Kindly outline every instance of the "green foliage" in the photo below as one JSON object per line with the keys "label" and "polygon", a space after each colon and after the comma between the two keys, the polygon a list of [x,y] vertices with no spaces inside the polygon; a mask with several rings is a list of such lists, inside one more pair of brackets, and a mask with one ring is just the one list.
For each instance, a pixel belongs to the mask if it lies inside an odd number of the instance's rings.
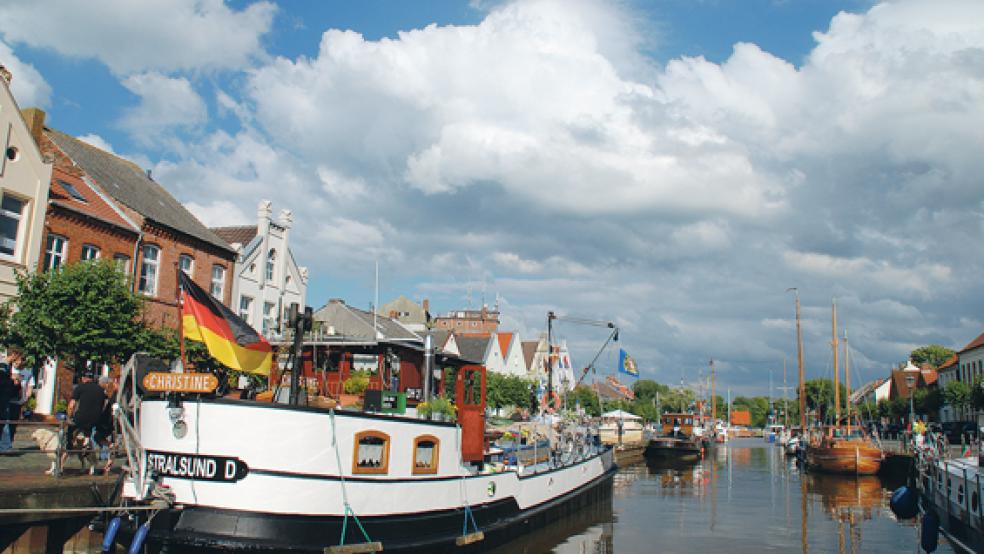
{"label": "green foliage", "polygon": [[67,413],[68,404],[66,400],[60,398],[55,405],[55,413]]}
{"label": "green foliage", "polygon": [[67,265],[56,271],[41,273],[22,273],[17,276],[18,297],[7,304],[0,327],[5,344],[22,353],[28,367],[38,367],[50,359],[59,358],[78,370],[90,362],[95,364],[124,362],[148,341],[154,342],[139,318],[142,310],[142,300],[131,292],[125,277],[109,259]]}
{"label": "green foliage", "polygon": [[[804,385],[806,392],[806,403],[808,411],[814,411],[820,419],[824,421],[833,417],[834,411],[834,392],[833,381],[829,379],[813,379],[805,382]],[[840,383],[840,410],[842,414],[846,413],[847,398],[846,389],[843,383]]]}
{"label": "green foliage", "polygon": [[953,350],[938,344],[931,344],[913,350],[910,354],[910,359],[914,365],[919,366],[923,363],[927,363],[934,367],[938,367],[949,358],[955,354]]}
{"label": "green foliage", "polygon": [[[937,386],[932,388],[926,388],[916,389],[913,399],[916,413],[928,416],[934,420],[943,404],[943,394]],[[980,389],[975,382],[974,393],[976,394]]]}
{"label": "green foliage", "polygon": [[489,372],[486,377],[486,398],[488,407],[497,408],[512,406],[526,408],[530,405],[530,392],[533,382],[519,377]]}
{"label": "green foliage", "polygon": [[971,387],[962,381],[950,381],[946,386],[943,393],[943,397],[948,404],[957,408],[965,408],[969,406],[971,401]]}
{"label": "green foliage", "polygon": [[686,412],[692,409],[696,400],[696,394],[692,390],[684,388],[673,388],[668,391],[665,398],[661,392],[660,398],[660,408],[662,412]]}
{"label": "green foliage", "polygon": [[764,396],[750,397],[739,396],[734,399],[732,403],[733,410],[746,410],[751,414],[751,427],[762,427],[767,424],[769,408],[769,398]]}
{"label": "green foliage", "polygon": [[596,417],[601,414],[601,408],[597,394],[589,387],[585,385],[579,385],[571,392],[567,394],[563,404],[573,409],[575,405],[579,404],[586,414]]}
{"label": "green foliage", "polygon": [[654,399],[658,393],[661,398],[666,396],[671,388],[667,386],[650,379],[638,379],[633,385],[632,389],[637,399],[642,400],[647,400]]}
{"label": "green foliage", "polygon": [[362,372],[356,371],[351,373],[349,377],[343,382],[343,389],[346,394],[361,395],[368,389],[369,383],[369,375]]}
{"label": "green foliage", "polygon": [[971,397],[970,402],[973,407],[978,410],[984,408],[984,379],[978,377],[974,382],[971,392]]}
{"label": "green foliage", "polygon": [[454,421],[456,417],[456,408],[449,400],[442,396],[433,397],[429,402],[421,402],[416,408],[418,415],[428,418],[433,414],[442,414],[449,420]]}

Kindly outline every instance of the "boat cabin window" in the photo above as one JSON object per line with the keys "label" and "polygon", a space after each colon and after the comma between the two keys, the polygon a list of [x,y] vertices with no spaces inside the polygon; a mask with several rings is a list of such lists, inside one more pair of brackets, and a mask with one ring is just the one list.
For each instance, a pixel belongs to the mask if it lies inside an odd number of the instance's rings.
{"label": "boat cabin window", "polygon": [[357,433],[355,439],[355,449],[353,463],[353,474],[386,474],[388,470],[390,440],[388,435],[379,431],[369,431]]}
{"label": "boat cabin window", "polygon": [[414,439],[414,465],[412,471],[413,474],[433,474],[437,472],[438,465],[439,441],[436,437],[428,435],[423,435]]}

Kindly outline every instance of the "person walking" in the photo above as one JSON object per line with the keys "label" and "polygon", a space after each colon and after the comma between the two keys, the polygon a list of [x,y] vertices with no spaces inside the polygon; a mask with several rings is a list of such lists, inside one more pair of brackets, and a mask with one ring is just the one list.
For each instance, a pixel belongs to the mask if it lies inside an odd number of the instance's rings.
{"label": "person walking", "polygon": [[4,422],[9,419],[11,400],[14,399],[19,390],[15,390],[15,385],[9,374],[9,364],[4,362],[0,364],[0,423],[0,442],[0,452],[9,452],[12,448],[13,435],[8,425]]}
{"label": "person walking", "polygon": [[103,411],[106,398],[103,388],[95,381],[92,373],[87,372],[82,375],[81,383],[74,388],[67,410],[71,423],[68,428],[66,452],[62,453],[62,468],[68,456],[67,450],[71,450],[79,434],[86,438],[91,439],[95,428]]}
{"label": "person walking", "polygon": [[100,448],[100,455],[99,460],[105,462],[102,473],[107,474],[110,472],[113,462],[111,449],[114,436],[114,428],[115,424],[113,415],[114,395],[117,386],[109,376],[101,376],[98,381],[99,385],[103,388],[106,398],[104,402],[103,408],[95,427],[94,437],[94,441]]}

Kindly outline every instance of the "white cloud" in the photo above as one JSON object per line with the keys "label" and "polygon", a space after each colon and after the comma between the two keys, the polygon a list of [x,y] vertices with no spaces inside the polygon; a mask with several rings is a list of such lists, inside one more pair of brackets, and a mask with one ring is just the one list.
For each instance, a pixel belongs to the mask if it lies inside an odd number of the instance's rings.
{"label": "white cloud", "polygon": [[107,152],[114,153],[115,152],[111,144],[98,134],[92,133],[76,137],[81,141]]}
{"label": "white cloud", "polygon": [[884,260],[873,260],[863,257],[845,258],[816,253],[789,251],[784,253],[786,263],[798,270],[827,277],[849,280],[858,285],[869,280],[878,286],[901,292],[916,292],[925,295],[931,293],[932,287],[944,284],[951,278],[953,268],[940,264],[922,264],[910,268],[897,266]]}
{"label": "white cloud", "polygon": [[30,64],[25,63],[17,57],[6,43],[0,40],[0,63],[12,73],[10,88],[20,108],[37,107],[47,107],[50,102],[51,88],[40,73]]}
{"label": "white cloud", "polygon": [[71,0],[37,0],[29,2],[8,2],[0,6],[0,33],[9,44],[23,43],[36,48],[50,49],[69,57],[98,59],[118,74],[155,70],[167,72],[194,69],[232,69],[245,67],[251,60],[263,55],[260,39],[269,30],[277,8],[270,2],[255,2],[240,10],[231,9],[221,0],[159,0],[151,2],[135,2],[128,0],[96,0],[82,3]]}
{"label": "white cloud", "polygon": [[184,204],[187,209],[208,227],[240,225],[247,223],[249,220],[242,211],[235,203],[228,201],[217,201],[207,204],[203,204],[193,201]]}
{"label": "white cloud", "polygon": [[177,127],[191,127],[204,123],[207,119],[207,109],[205,103],[192,87],[190,82],[184,78],[172,78],[156,73],[146,73],[128,76],[121,84],[141,98],[138,106],[126,109],[120,123],[138,142],[149,144],[160,142],[160,136]]}

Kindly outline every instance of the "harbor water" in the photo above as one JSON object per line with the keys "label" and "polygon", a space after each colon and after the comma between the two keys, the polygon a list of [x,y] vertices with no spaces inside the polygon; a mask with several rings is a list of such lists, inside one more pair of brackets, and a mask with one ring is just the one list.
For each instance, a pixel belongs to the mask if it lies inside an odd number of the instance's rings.
{"label": "harbor water", "polygon": [[[892,490],[902,484],[877,477],[855,477],[804,473],[780,448],[761,439],[738,439],[711,451],[701,462],[653,465],[639,464],[621,468],[615,478],[612,506],[599,506],[567,521],[559,522],[535,536],[526,537],[496,550],[497,554],[521,552],[592,553],[688,553],[727,552],[731,554],[764,552],[840,553],[917,552],[918,529],[914,521],[897,522],[887,504]],[[939,553],[955,552],[940,536]]]}

